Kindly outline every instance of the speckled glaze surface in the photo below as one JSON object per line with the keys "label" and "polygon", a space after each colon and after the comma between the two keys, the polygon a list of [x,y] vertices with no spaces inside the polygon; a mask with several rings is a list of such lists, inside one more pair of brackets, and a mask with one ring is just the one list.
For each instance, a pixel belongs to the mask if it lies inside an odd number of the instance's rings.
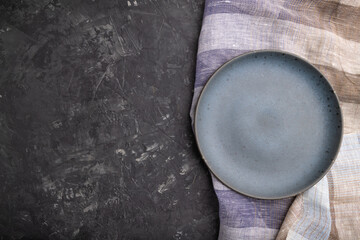
{"label": "speckled glaze surface", "polygon": [[257,51],[240,56],[226,63],[211,77],[200,96],[195,115],[195,133],[199,149],[206,163],[215,176],[232,189],[249,196],[266,199],[276,199],[295,195],[304,191],[320,180],[330,168],[337,154],[342,138],[342,117],[338,99],[329,83],[319,71],[305,60],[288,53],[273,51]]}

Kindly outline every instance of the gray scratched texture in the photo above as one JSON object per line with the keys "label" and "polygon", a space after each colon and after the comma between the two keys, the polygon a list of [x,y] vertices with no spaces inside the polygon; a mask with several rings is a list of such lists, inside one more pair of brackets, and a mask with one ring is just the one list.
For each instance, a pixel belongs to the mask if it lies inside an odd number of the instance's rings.
{"label": "gray scratched texture", "polygon": [[193,87],[198,34],[200,30],[204,1],[182,0],[86,0],[81,1],[67,0],[1,0],[0,8],[0,239],[212,239],[216,239],[218,224],[218,204],[212,188],[209,174],[198,153],[190,126],[189,111]]}

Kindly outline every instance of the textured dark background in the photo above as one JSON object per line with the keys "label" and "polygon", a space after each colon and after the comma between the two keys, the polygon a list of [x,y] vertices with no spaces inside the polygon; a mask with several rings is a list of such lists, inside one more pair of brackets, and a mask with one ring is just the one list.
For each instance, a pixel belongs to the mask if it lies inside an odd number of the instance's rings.
{"label": "textured dark background", "polygon": [[191,129],[189,115],[194,77],[197,42],[201,24],[203,1],[183,0],[160,1],[152,0],[87,0],[82,1],[64,0],[55,1],[45,0],[8,1],[0,1],[0,197],[0,239],[216,239],[218,224],[218,203],[211,186],[210,177],[198,154]]}

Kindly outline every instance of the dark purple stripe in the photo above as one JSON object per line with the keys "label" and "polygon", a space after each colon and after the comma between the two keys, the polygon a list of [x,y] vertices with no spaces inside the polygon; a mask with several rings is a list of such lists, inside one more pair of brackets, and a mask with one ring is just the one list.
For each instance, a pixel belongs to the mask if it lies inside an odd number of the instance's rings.
{"label": "dark purple stripe", "polygon": [[251,1],[249,0],[241,1],[237,1],[235,5],[231,2],[221,2],[218,0],[207,0],[205,6],[204,17],[213,14],[223,13],[227,13],[246,14],[256,16],[270,17],[274,15],[274,10],[276,9],[266,9],[266,8],[268,1],[266,0]]}
{"label": "dark purple stripe", "polygon": [[220,220],[222,225],[236,228],[259,227],[274,229],[279,229],[294,198],[289,198],[277,200],[263,200],[247,197],[230,190],[215,190],[219,201]]}

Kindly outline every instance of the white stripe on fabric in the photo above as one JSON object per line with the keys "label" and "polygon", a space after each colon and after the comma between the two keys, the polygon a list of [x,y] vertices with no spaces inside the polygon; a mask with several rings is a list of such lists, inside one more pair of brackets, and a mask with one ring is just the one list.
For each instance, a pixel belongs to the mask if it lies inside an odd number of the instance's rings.
{"label": "white stripe on fabric", "polygon": [[220,225],[219,235],[218,240],[236,240],[245,239],[258,240],[269,239],[273,239],[277,236],[278,229],[273,229],[256,227],[242,228],[234,228],[223,225]]}
{"label": "white stripe on fabric", "polygon": [[340,0],[340,2],[341,4],[350,6],[355,7],[360,7],[360,1],[356,0]]}
{"label": "white stripe on fabric", "polygon": [[328,181],[325,176],[320,182],[310,189],[303,194],[303,201],[304,210],[303,215],[291,228],[287,236],[287,240],[294,240],[299,239],[299,235],[303,239],[327,239],[329,236],[331,228],[331,220],[330,207],[329,196]]}

